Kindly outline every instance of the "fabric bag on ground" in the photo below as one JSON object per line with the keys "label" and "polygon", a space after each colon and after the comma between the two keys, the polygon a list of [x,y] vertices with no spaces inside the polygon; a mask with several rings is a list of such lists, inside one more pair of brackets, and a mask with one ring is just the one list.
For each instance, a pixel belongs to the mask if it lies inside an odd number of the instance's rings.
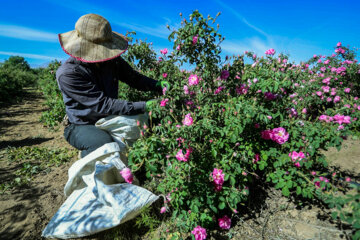
{"label": "fabric bag on ground", "polygon": [[[75,162],[69,169],[69,178],[64,190],[67,199],[54,216],[43,231],[42,236],[49,238],[59,238],[64,239],[87,236],[116,226],[135,217],[143,208],[151,204],[159,198],[149,191],[136,185],[125,183],[119,172],[122,169],[126,167],[121,158],[125,158],[124,152],[126,148],[122,148],[116,143],[110,143],[104,145],[83,158]],[[133,125],[128,128],[120,123],[118,128],[113,121],[110,125],[116,132],[124,146],[132,144],[136,139],[134,134],[130,133]],[[117,118],[117,121],[126,122],[131,124],[135,124],[137,131],[140,131],[136,125],[137,118],[132,115],[130,121],[124,117],[119,118],[117,117],[108,118],[110,122]],[[107,126],[107,121],[102,119],[101,124]],[[138,115],[141,121],[143,115]]]}

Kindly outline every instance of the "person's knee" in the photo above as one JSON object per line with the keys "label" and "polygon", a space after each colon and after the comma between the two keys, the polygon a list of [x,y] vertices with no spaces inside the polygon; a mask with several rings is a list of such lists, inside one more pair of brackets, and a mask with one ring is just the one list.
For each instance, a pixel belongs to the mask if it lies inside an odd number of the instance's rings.
{"label": "person's knee", "polygon": [[107,137],[102,137],[98,139],[97,140],[97,141],[92,144],[88,146],[88,148],[82,151],[81,152],[81,156],[82,158],[89,154],[90,153],[101,147],[106,144],[114,142],[114,141],[111,136]]}

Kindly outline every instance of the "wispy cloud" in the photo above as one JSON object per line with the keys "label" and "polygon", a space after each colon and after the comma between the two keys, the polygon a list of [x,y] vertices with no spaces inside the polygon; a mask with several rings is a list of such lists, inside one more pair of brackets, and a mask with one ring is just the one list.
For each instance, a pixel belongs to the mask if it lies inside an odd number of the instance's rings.
{"label": "wispy cloud", "polygon": [[0,55],[11,56],[21,56],[25,58],[35,59],[48,60],[52,60],[59,59],[61,58],[48,56],[43,55],[33,54],[26,53],[12,52],[4,51],[0,51]]}
{"label": "wispy cloud", "polygon": [[[122,13],[117,11],[112,10],[99,5],[91,4],[87,2],[83,1],[64,0],[55,3],[53,2],[51,3],[57,4],[61,6],[78,12],[82,14],[92,13],[96,13],[101,15],[107,18],[112,26],[115,25],[125,28],[128,31],[134,31],[161,38],[167,39],[170,31],[166,28],[166,24],[163,24],[154,26],[149,25],[137,24],[138,23],[129,24],[129,18],[125,16],[122,16]],[[165,18],[167,24],[170,20]]]}
{"label": "wispy cloud", "polygon": [[267,40],[263,40],[257,37],[252,37],[254,38],[248,38],[240,40],[226,40],[222,43],[221,48],[226,52],[232,54],[241,54],[245,52],[243,51],[253,51],[258,54],[263,53],[270,48],[274,48],[274,47],[271,43],[272,41]]}
{"label": "wispy cloud", "polygon": [[230,12],[236,17],[240,20],[246,25],[252,29],[268,38],[269,36],[268,34],[261,29],[255,26],[249,22],[238,12],[236,11],[231,7],[220,0],[213,0],[220,5],[225,9]]}
{"label": "wispy cloud", "polygon": [[166,27],[166,25],[160,25],[155,27],[151,27],[143,25],[135,24],[131,24],[120,22],[114,22],[114,24],[125,28],[129,30],[127,31],[134,31],[143,33],[148,35],[155,36],[160,38],[167,39],[167,38],[170,33],[170,32]]}
{"label": "wispy cloud", "polygon": [[42,31],[35,29],[22,26],[5,24],[0,24],[0,36],[14,38],[19,39],[36,41],[51,42],[57,42],[57,34],[53,33]]}

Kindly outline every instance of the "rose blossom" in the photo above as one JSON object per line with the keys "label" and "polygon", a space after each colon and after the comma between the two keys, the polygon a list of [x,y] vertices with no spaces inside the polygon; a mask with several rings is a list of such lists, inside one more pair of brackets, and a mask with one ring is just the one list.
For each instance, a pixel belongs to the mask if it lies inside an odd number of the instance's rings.
{"label": "rose blossom", "polygon": [[190,86],[195,85],[197,85],[199,82],[199,77],[196,75],[191,74],[188,80],[188,82]]}
{"label": "rose blossom", "polygon": [[183,121],[183,124],[187,126],[191,126],[193,123],[193,118],[192,118],[190,113],[186,115],[185,116],[185,117]]}
{"label": "rose blossom", "polygon": [[197,42],[198,40],[198,35],[194,36],[193,37],[193,42],[192,42],[194,46]]}
{"label": "rose blossom", "polygon": [[291,158],[294,163],[294,164],[296,167],[300,167],[300,165],[299,161],[300,161],[305,158],[305,156],[303,152],[299,152],[299,153],[295,151],[294,151],[290,153],[289,152],[289,157]]}
{"label": "rose blossom", "polygon": [[264,95],[265,95],[265,99],[269,100],[273,100],[276,99],[277,96],[274,94],[270,92],[265,92]]}
{"label": "rose blossom", "polygon": [[160,50],[161,54],[162,54],[166,55],[168,53],[168,49],[166,48],[162,49],[164,50]]}
{"label": "rose blossom", "polygon": [[222,185],[224,182],[224,178],[225,174],[221,172],[223,171],[220,169],[214,168],[212,175],[212,177],[214,181],[215,184],[218,185]]}
{"label": "rose blossom", "polygon": [[266,51],[265,52],[266,55],[274,55],[275,54],[275,50],[271,48],[272,49],[270,49]]}
{"label": "rose blossom", "polygon": [[335,103],[339,102],[341,98],[339,97],[341,96],[335,96],[334,99],[334,103]]}
{"label": "rose blossom", "polygon": [[191,233],[195,236],[195,240],[202,240],[206,239],[207,236],[206,231],[205,229],[200,226],[196,226],[198,227],[195,227]]}
{"label": "rose blossom", "polygon": [[182,149],[181,149],[177,152],[176,157],[178,161],[182,161],[187,162],[188,160],[184,155]]}
{"label": "rose blossom", "polygon": [[229,72],[227,70],[223,70],[221,73],[221,74],[220,78],[224,80],[226,80],[229,76]]}
{"label": "rose blossom", "polygon": [[280,127],[278,128],[272,129],[271,139],[279,144],[283,144],[288,141],[289,135],[284,128]]}
{"label": "rose blossom", "polygon": [[253,160],[253,163],[257,163],[260,159],[260,154],[256,153],[258,154],[255,154],[255,156]]}
{"label": "rose blossom", "polygon": [[351,89],[349,88],[345,88],[344,91],[345,93],[349,93]]}
{"label": "rose blossom", "polygon": [[184,94],[187,94],[185,95],[189,94],[189,90],[187,85],[184,85],[183,90],[184,88]]}
{"label": "rose blossom", "polygon": [[162,74],[163,78],[166,78],[168,74],[166,73],[164,73]]}
{"label": "rose blossom", "polygon": [[266,140],[267,140],[271,139],[272,131],[270,130],[265,130],[261,132],[261,137]]}
{"label": "rose blossom", "polygon": [[225,87],[221,86],[220,86],[214,91],[214,95],[216,95],[220,93],[224,88],[225,90]]}
{"label": "rose blossom", "polygon": [[223,217],[218,219],[218,223],[220,228],[225,229],[230,229],[231,225],[231,219],[226,215],[224,216]]}
{"label": "rose blossom", "polygon": [[166,99],[162,100],[160,104],[161,107],[167,106],[166,105],[169,100],[167,97]]}
{"label": "rose blossom", "polygon": [[165,206],[160,209],[160,213],[162,214],[166,212],[166,207]]}
{"label": "rose blossom", "polygon": [[120,173],[122,177],[123,177],[126,182],[131,184],[133,181],[133,176],[131,170],[129,168],[125,168],[121,170]]}

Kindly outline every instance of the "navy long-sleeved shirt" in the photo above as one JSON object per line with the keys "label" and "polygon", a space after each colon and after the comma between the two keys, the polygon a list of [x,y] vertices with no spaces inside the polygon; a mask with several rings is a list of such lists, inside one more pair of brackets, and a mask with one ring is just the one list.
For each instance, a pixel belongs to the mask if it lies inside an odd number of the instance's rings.
{"label": "navy long-sleeved shirt", "polygon": [[118,95],[119,80],[127,84],[131,87],[144,91],[161,91],[161,89],[155,86],[157,81],[140,74],[136,71],[124,60],[120,57],[112,60],[97,64],[91,63],[85,63],[70,57],[65,63],[60,66],[56,73],[56,78],[63,97],[67,114],[70,122],[76,124],[93,124],[101,118],[110,115],[133,115],[145,112],[145,102],[132,102],[117,99]]}

